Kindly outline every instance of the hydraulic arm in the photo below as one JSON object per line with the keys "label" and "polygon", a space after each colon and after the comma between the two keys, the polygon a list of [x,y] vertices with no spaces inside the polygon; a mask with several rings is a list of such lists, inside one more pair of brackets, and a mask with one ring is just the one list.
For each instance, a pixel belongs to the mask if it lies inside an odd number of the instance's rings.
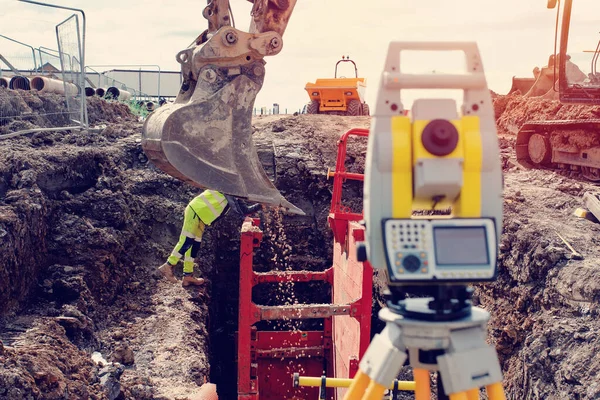
{"label": "hydraulic arm", "polygon": [[268,179],[257,156],[252,138],[251,118],[255,99],[262,86],[265,74],[265,64],[264,57],[279,54],[283,45],[282,37],[297,0],[253,0],[252,19],[249,32],[240,31],[233,26],[233,19],[228,0],[209,0],[202,14],[208,21],[208,28],[187,48],[177,54],[176,59],[181,65],[183,83],[174,103],[162,106],[148,117],[143,127],[142,144],[144,151],[153,162],[166,173],[201,188],[208,188],[252,201],[283,207],[294,213],[304,213],[285,199]]}

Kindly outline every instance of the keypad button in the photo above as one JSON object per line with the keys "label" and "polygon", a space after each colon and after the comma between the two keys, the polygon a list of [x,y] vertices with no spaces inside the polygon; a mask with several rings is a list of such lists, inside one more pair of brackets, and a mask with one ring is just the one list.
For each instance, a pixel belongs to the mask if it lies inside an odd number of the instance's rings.
{"label": "keypad button", "polygon": [[418,271],[421,266],[421,262],[419,258],[413,255],[408,255],[403,261],[402,265],[403,264],[404,268],[411,272],[415,272]]}

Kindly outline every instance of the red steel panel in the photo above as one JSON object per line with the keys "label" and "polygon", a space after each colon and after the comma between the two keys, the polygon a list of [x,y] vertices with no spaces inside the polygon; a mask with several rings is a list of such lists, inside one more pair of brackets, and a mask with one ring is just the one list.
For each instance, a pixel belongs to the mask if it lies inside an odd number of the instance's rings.
{"label": "red steel panel", "polygon": [[324,341],[324,336],[322,331],[259,331],[257,334],[257,338],[256,349],[269,349],[277,347],[309,347],[323,345]]}
{"label": "red steel panel", "polygon": [[252,355],[252,305],[253,267],[253,254],[254,248],[259,246],[262,236],[262,232],[254,230],[252,227],[257,222],[247,217],[242,227],[240,247],[240,273],[239,296],[238,337],[238,399],[258,400],[258,389],[256,379],[253,379],[251,371]]}
{"label": "red steel panel", "polygon": [[[370,264],[358,262],[356,256],[357,239],[363,239],[364,227],[356,222],[348,222],[348,241],[347,252],[343,252],[341,244],[335,242],[334,253],[334,284],[333,288],[334,298],[334,303],[342,302],[346,303],[353,302],[355,311],[352,316],[342,316],[333,318],[333,337],[335,352],[335,369],[336,377],[343,378],[352,378],[355,371],[352,361],[361,358],[368,346],[370,341],[372,302],[372,287],[373,271]],[[336,390],[337,399],[342,399],[347,389],[340,388]]]}
{"label": "red steel panel", "polygon": [[[357,261],[357,242],[364,241],[364,227],[357,222],[363,218],[361,214],[352,213],[350,209],[342,205],[341,199],[343,182],[347,179],[362,180],[362,177],[346,172],[345,164],[346,156],[346,145],[348,137],[352,135],[364,137],[368,137],[368,130],[350,130],[338,141],[338,153],[334,178],[332,201],[329,217],[329,222],[334,234],[334,259],[333,263],[334,275],[332,291],[334,304],[352,304],[352,314],[348,316],[334,316],[333,321],[333,330],[334,364],[335,376],[341,378],[352,378],[357,370],[357,364],[369,345],[371,324],[373,270],[369,263],[362,263]],[[342,399],[347,389],[336,389],[336,399]]]}
{"label": "red steel panel", "polygon": [[291,272],[285,271],[277,271],[265,273],[254,273],[254,284],[270,283],[297,282],[326,281],[330,281],[331,269],[322,272],[306,271],[295,271]]}

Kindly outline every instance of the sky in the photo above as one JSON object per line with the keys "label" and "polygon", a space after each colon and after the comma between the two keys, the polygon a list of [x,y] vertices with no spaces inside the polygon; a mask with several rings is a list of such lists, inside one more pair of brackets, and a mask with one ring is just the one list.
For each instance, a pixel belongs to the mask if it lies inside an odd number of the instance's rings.
{"label": "sky", "polygon": [[[283,38],[283,49],[278,55],[267,58],[265,83],[254,105],[269,107],[278,102],[281,109],[297,110],[309,101],[304,85],[318,78],[333,78],[335,63],[343,56],[349,55],[357,64],[359,75],[367,79],[367,102],[374,106],[381,72],[389,41],[444,41],[453,40],[478,42],[489,87],[499,93],[509,92],[512,76],[532,77],[533,67],[545,65],[554,48],[555,11],[546,9],[546,0],[369,0],[299,0]],[[84,9],[87,17],[86,65],[112,64],[159,64],[163,70],[180,70],[174,55],[187,47],[208,25],[201,13],[207,0],[53,0],[54,4]],[[0,33],[36,47],[41,46],[57,49],[54,25],[70,16],[72,12],[37,6],[13,0],[0,0]],[[230,0],[238,30],[248,30],[251,4],[245,0]],[[449,65],[441,56],[432,58],[429,65],[422,67],[428,70],[442,71]],[[16,50],[0,39],[0,54]],[[600,10],[600,3],[596,0],[579,0],[590,3],[588,8]],[[354,70],[342,69],[341,74],[349,76]]]}

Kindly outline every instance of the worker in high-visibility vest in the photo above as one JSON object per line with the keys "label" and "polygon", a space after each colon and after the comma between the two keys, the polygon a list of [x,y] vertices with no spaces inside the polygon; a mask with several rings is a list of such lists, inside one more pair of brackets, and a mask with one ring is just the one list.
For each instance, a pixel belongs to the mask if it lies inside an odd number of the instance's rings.
{"label": "worker in high-visibility vest", "polygon": [[202,236],[206,226],[212,224],[226,214],[230,207],[237,213],[244,216],[254,213],[261,208],[260,204],[247,206],[240,200],[213,190],[207,190],[193,199],[186,207],[184,213],[184,221],[179,241],[176,245],[167,261],[158,268],[164,277],[171,282],[178,282],[171,269],[184,257],[183,279],[181,284],[185,287],[192,285],[200,285],[204,283],[204,279],[193,277],[194,260],[200,248]]}

